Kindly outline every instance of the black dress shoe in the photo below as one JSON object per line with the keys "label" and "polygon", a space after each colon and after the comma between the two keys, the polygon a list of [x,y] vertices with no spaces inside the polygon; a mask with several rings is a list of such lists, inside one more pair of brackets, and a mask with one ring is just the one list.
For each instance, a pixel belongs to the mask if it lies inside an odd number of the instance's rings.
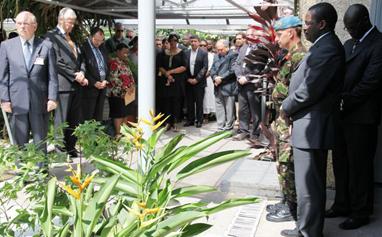
{"label": "black dress shoe", "polygon": [[282,230],[280,234],[283,236],[288,237],[303,237],[303,236],[299,230],[297,228],[296,226],[296,228],[291,230],[289,229]]}
{"label": "black dress shoe", "polygon": [[370,221],[368,217],[363,217],[365,218],[349,218],[345,220],[345,221],[340,224],[339,225],[340,228],[345,230],[349,230],[356,229],[362,226],[369,224]]}
{"label": "black dress shoe", "polygon": [[78,156],[78,151],[74,149],[74,150],[69,151],[68,154],[71,158],[77,158]]}
{"label": "black dress shoe", "polygon": [[277,211],[274,213],[268,213],[266,216],[266,220],[272,222],[283,222],[292,221],[293,219],[293,218],[289,210],[289,208],[281,208],[281,209]]}
{"label": "black dress shoe", "polygon": [[197,122],[196,125],[197,128],[201,128],[202,127],[202,123],[201,122]]}
{"label": "black dress shoe", "polygon": [[266,211],[270,213],[274,213],[282,208],[286,207],[286,204],[284,202],[280,202],[275,204],[270,204],[266,206]]}
{"label": "black dress shoe", "polygon": [[191,122],[189,121],[184,123],[184,127],[187,127],[195,125],[194,124],[194,122]]}
{"label": "black dress shoe", "polygon": [[348,213],[334,210],[334,209],[331,208],[325,211],[325,218],[329,218],[344,217],[348,216]]}

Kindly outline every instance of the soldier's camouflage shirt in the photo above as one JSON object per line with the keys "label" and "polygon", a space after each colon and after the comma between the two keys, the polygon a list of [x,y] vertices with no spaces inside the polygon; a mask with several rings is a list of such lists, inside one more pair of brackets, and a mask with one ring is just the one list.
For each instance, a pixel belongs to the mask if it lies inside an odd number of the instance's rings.
{"label": "soldier's camouflage shirt", "polygon": [[284,99],[288,96],[288,88],[290,83],[290,79],[293,73],[297,68],[300,62],[304,56],[306,52],[305,48],[301,44],[292,48],[286,55],[281,62],[282,65],[277,75],[274,79],[275,80],[275,84],[274,88],[272,92],[272,100],[276,107],[279,107]]}

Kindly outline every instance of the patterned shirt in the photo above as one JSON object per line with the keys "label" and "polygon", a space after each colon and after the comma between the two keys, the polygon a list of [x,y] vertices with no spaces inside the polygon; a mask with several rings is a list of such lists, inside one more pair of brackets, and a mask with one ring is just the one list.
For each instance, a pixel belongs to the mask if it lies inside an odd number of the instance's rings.
{"label": "patterned shirt", "polygon": [[109,77],[109,81],[110,83],[108,85],[107,96],[118,97],[123,97],[127,91],[128,92],[131,89],[135,89],[135,81],[132,73],[128,65],[127,58],[126,61],[122,60],[117,57],[112,57],[109,61],[109,68],[110,72]]}

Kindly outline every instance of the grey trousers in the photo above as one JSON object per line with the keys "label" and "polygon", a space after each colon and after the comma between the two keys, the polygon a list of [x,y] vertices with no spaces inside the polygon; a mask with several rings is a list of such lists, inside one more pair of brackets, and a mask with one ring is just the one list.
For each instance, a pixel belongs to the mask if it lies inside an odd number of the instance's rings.
{"label": "grey trousers", "polygon": [[[238,98],[239,104],[239,133],[244,133],[252,135],[259,135],[258,127],[261,119],[261,101],[260,96],[254,93],[254,89],[253,85],[245,85],[240,89]],[[253,128],[250,133],[250,123],[252,117],[253,123]]]}
{"label": "grey trousers", "polygon": [[10,124],[15,143],[20,146],[23,146],[28,143],[29,139],[29,134],[31,130],[32,133],[33,141],[42,151],[46,153],[47,151],[46,139],[48,131],[49,121],[49,113],[38,114],[32,113],[27,114],[22,114],[18,115],[12,114],[10,118]]}
{"label": "grey trousers", "polygon": [[327,150],[323,150],[303,149],[293,148],[295,175],[295,180],[297,196],[297,228],[300,230],[304,237],[322,237],[323,235],[324,218],[326,198],[326,174],[327,154]]}
{"label": "grey trousers", "polygon": [[233,129],[233,126],[235,118],[235,96],[226,96],[222,95],[220,88],[219,90],[217,90],[215,94],[216,112],[216,116],[218,128],[218,130],[229,130]]}

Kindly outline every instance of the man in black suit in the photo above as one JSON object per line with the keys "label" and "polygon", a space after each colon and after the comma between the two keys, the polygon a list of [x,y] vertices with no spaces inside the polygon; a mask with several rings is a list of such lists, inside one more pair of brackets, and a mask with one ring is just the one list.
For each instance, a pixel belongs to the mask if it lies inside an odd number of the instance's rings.
{"label": "man in black suit", "polygon": [[347,67],[342,95],[341,110],[341,120],[338,131],[338,141],[333,152],[333,165],[335,177],[336,195],[334,204],[326,213],[326,217],[349,216],[346,220],[338,226],[343,229],[355,229],[369,222],[369,217],[373,211],[373,161],[376,149],[378,126],[380,122],[381,102],[382,48],[382,34],[370,23],[368,9],[360,4],[354,4],[349,7],[344,16],[345,27],[352,38],[344,43]]}
{"label": "man in black suit", "polygon": [[[187,121],[183,126],[193,126],[196,119],[196,127],[200,128],[202,126],[203,116],[203,104],[204,92],[206,84],[206,74],[208,67],[208,57],[207,52],[199,49],[200,40],[197,35],[190,36],[191,49],[186,52],[187,71],[186,88],[187,114]],[[196,118],[195,115],[195,105],[196,107]]]}
{"label": "man in black suit", "polygon": [[106,90],[108,70],[107,61],[107,54],[103,44],[104,40],[104,33],[102,29],[97,27],[91,29],[90,33],[90,37],[85,41],[82,47],[83,59],[85,68],[82,68],[82,71],[85,71],[85,77],[87,78],[89,83],[88,86],[83,87],[82,102],[82,111],[84,120],[91,120],[102,121],[103,115],[103,111],[104,103],[106,95]]}
{"label": "man in black suit", "polygon": [[88,85],[88,80],[84,77],[85,73],[81,69],[81,53],[77,45],[72,39],[70,34],[74,26],[76,19],[76,13],[70,8],[64,8],[60,10],[58,17],[58,24],[56,28],[46,34],[46,38],[50,40],[53,44],[56,56],[58,76],[59,88],[58,106],[55,112],[54,124],[56,128],[62,126],[63,123],[67,123],[68,127],[64,128],[64,139],[65,151],[72,157],[77,157],[77,151],[75,150],[76,138],[73,134],[73,132],[77,125],[82,121],[81,108],[81,87]]}
{"label": "man in black suit", "polygon": [[305,18],[304,32],[307,40],[313,43],[307,54],[303,58],[299,67],[292,75],[288,97],[283,101],[280,112],[285,118],[289,117],[293,121],[292,125],[291,142],[293,149],[296,190],[297,196],[297,228],[293,230],[285,230],[280,234],[287,236],[322,237],[323,231],[326,196],[326,165],[328,150],[333,148],[334,144],[335,125],[335,118],[339,111],[339,98],[345,71],[345,54],[342,44],[334,32],[337,19],[337,13],[334,7],[328,3],[319,3],[309,8]]}

